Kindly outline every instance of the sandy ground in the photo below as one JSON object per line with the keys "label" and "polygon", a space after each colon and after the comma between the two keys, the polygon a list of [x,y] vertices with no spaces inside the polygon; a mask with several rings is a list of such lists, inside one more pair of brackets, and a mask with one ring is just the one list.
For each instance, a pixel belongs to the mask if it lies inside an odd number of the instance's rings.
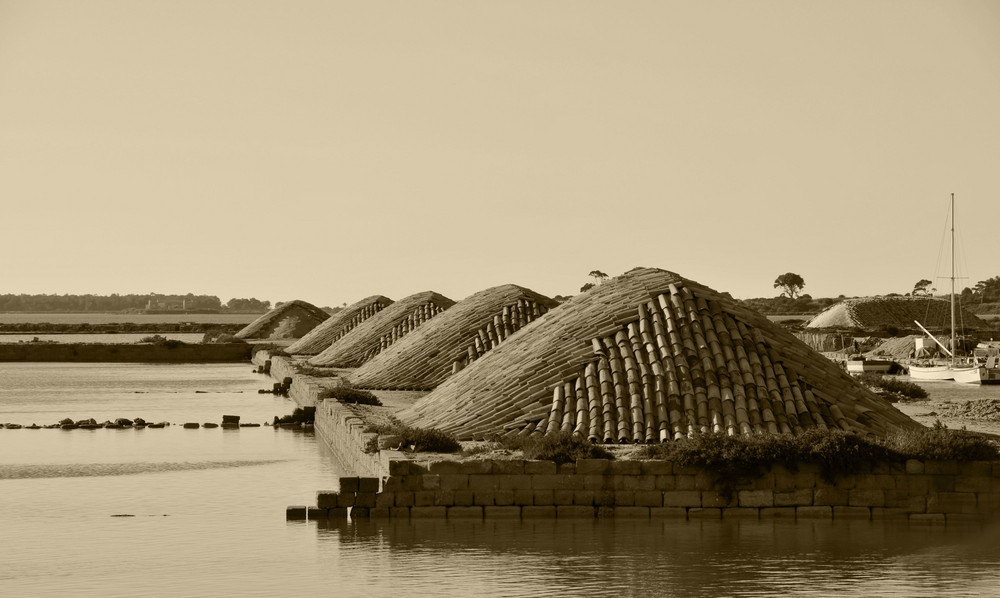
{"label": "sandy ground", "polygon": [[894,403],[898,409],[916,421],[926,426],[932,426],[939,420],[950,429],[962,429],[995,435],[1000,439],[1000,399],[972,399],[968,400],[936,399],[932,395],[930,399],[925,401],[902,403]]}

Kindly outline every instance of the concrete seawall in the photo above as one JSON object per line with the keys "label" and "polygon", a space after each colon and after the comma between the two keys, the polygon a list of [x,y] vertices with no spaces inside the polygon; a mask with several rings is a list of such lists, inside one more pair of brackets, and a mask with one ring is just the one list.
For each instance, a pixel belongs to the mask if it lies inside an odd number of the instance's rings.
{"label": "concrete seawall", "polygon": [[244,362],[250,359],[251,345],[239,343],[227,344],[73,344],[48,343],[0,344],[0,362],[125,362],[148,363],[195,363]]}

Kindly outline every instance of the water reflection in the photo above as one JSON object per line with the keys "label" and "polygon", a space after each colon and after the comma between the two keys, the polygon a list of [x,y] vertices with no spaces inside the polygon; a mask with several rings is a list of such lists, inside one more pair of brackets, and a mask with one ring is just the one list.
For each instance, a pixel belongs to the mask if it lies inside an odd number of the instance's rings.
{"label": "water reflection", "polygon": [[995,541],[998,528],[919,526],[885,522],[681,521],[424,521],[394,520],[314,523],[322,566],[334,566],[347,586],[379,593],[390,588],[419,594],[531,596],[593,593],[627,595],[704,596],[748,596],[775,595],[827,596],[836,593],[873,596],[950,595],[985,595],[995,591],[1000,553]]}

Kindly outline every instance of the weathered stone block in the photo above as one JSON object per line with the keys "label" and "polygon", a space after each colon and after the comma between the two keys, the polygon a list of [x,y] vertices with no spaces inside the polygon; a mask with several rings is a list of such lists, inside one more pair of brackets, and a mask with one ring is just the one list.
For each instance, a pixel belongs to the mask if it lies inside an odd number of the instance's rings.
{"label": "weathered stone block", "polygon": [[663,491],[676,490],[676,479],[674,475],[657,475],[655,478],[655,489]]}
{"label": "weathered stone block", "polygon": [[437,474],[426,474],[421,477],[421,485],[420,490],[437,490],[441,488],[441,476]]}
{"label": "weathered stone block", "polygon": [[370,518],[375,519],[385,519],[390,517],[391,509],[388,507],[377,507],[369,510],[369,514]]}
{"label": "weathered stone block", "polygon": [[575,491],[571,490],[555,490],[553,493],[553,504],[558,506],[563,505],[570,505],[574,504],[574,495]]}
{"label": "weathered stone block", "polygon": [[531,485],[533,489],[548,490],[583,490],[583,478],[568,474],[556,474],[554,475],[532,475]]}
{"label": "weathered stone block", "polygon": [[991,492],[993,480],[992,476],[966,476],[964,474],[955,478],[954,485],[955,492]]}
{"label": "weathered stone block", "polygon": [[529,461],[524,462],[524,474],[553,475],[557,473],[557,469],[556,464],[552,461]]}
{"label": "weathered stone block", "polygon": [[603,490],[595,493],[594,500],[595,505],[611,507],[615,506],[615,492],[612,490]]}
{"label": "weathered stone block", "polygon": [[830,506],[801,506],[796,508],[796,519],[833,519],[833,508]]}
{"label": "weathered stone block", "polygon": [[450,461],[447,460],[443,461],[435,461],[430,463],[428,467],[428,471],[433,474],[459,474],[462,470],[462,466],[460,462],[456,461]]}
{"label": "weathered stone block", "polygon": [[327,509],[337,507],[337,504],[339,493],[327,491],[317,492],[317,507]]}
{"label": "weathered stone block", "polygon": [[663,507],[663,492],[656,490],[643,490],[634,492],[634,505],[638,507]]}
{"label": "weathered stone block", "polygon": [[530,490],[518,489],[513,491],[513,504],[518,506],[533,505],[534,503],[534,492]]}
{"label": "weathered stone block", "polygon": [[576,473],[579,475],[604,475],[609,468],[610,460],[606,459],[579,459],[576,463]]}
{"label": "weathered stone block", "polygon": [[774,506],[778,507],[785,506],[808,506],[812,505],[814,491],[810,488],[803,488],[789,491],[775,491],[774,496]]}
{"label": "weathered stone block", "polygon": [[871,511],[869,507],[851,506],[833,506],[833,517],[835,520],[840,519],[871,519]]}
{"label": "weathered stone block", "polygon": [[339,477],[339,491],[341,494],[348,493],[357,492],[360,486],[358,477]]}
{"label": "weathered stone block", "polygon": [[453,506],[447,508],[446,514],[448,519],[482,519],[484,516],[484,510],[482,506]]}
{"label": "weathered stone block", "polygon": [[982,525],[985,521],[983,517],[977,514],[947,513],[949,514],[945,514],[947,525],[951,526],[954,525],[966,525],[977,526]]}
{"label": "weathered stone block", "polygon": [[616,506],[614,509],[614,517],[617,519],[650,519],[650,508],[645,506]]}
{"label": "weathered stone block", "polygon": [[976,513],[977,501],[975,493],[941,492],[936,493],[932,493],[927,496],[927,513]]}
{"label": "weathered stone block", "polygon": [[577,476],[583,479],[583,490],[599,491],[605,488],[605,481],[611,477],[606,476],[593,474],[595,475],[579,475]]}
{"label": "weathered stone block", "polygon": [[592,506],[596,504],[595,500],[596,494],[594,490],[580,490],[576,491],[573,491],[573,500],[572,504],[584,506]]}
{"label": "weathered stone block", "polygon": [[337,507],[352,507],[355,505],[356,495],[355,493],[350,493],[346,494],[342,493],[338,495],[337,503]]}
{"label": "weathered stone block", "polygon": [[946,518],[944,513],[913,513],[909,515],[908,523],[915,524],[942,525],[946,525]]}
{"label": "weathered stone block", "polygon": [[775,490],[785,492],[801,489],[811,489],[815,487],[816,481],[816,474],[809,472],[804,472],[800,470],[793,471],[781,466],[775,466],[771,472],[773,476]]}
{"label": "weathered stone block", "polygon": [[355,506],[350,509],[350,515],[351,519],[355,520],[366,519],[370,518],[370,507],[365,507]]}
{"label": "weathered stone block", "polygon": [[492,473],[496,475],[524,475],[525,461],[521,459],[511,459],[509,460],[497,460],[493,461],[492,469]]}
{"label": "weathered stone block", "polygon": [[497,489],[497,478],[492,475],[469,475],[469,489],[475,492],[490,491]]}
{"label": "weathered stone block", "polygon": [[409,507],[413,506],[414,502],[414,492],[396,492],[395,495],[394,506],[399,507]]}
{"label": "weathered stone block", "polygon": [[606,519],[613,518],[615,514],[615,508],[607,506],[596,507],[596,516],[601,519]]}
{"label": "weathered stone block", "polygon": [[830,487],[821,487],[814,490],[813,504],[817,506],[846,506],[848,503],[848,491]]}
{"label": "weathered stone block", "polygon": [[380,488],[380,479],[373,477],[362,477],[358,479],[359,488],[357,492],[366,492],[377,493]]}
{"label": "weathered stone block", "polygon": [[636,476],[642,474],[642,466],[640,461],[626,461],[614,460],[608,462],[608,466],[607,473],[613,475],[629,475]]}
{"label": "weathered stone block", "polygon": [[696,487],[694,475],[674,475],[674,482],[675,490],[680,491],[688,491],[695,490]]}
{"label": "weathered stone block", "polygon": [[656,476],[663,475],[673,475],[673,463],[668,461],[660,460],[640,461],[641,471],[642,475],[652,475]]}
{"label": "weathered stone block", "polygon": [[286,508],[286,520],[307,520],[307,506],[290,506]]}
{"label": "weathered stone block", "polygon": [[701,507],[701,492],[696,490],[677,490],[673,491],[667,491],[663,493],[663,503],[664,507]]}
{"label": "weathered stone block", "polygon": [[687,519],[687,508],[683,507],[652,507],[650,510],[650,517],[654,519]]}
{"label": "weathered stone block", "polygon": [[329,509],[325,508],[313,507],[307,507],[306,519],[311,520],[327,520],[329,517]]}
{"label": "weathered stone block", "polygon": [[594,507],[590,506],[566,505],[555,506],[557,513],[557,518],[594,518],[596,514]]}
{"label": "weathered stone block", "polygon": [[426,506],[434,506],[437,502],[437,492],[430,490],[421,490],[413,493],[414,499],[413,506],[417,506],[421,507]]}
{"label": "weathered stone block", "polygon": [[749,479],[750,487],[746,489],[760,490],[773,490],[775,487],[775,478],[773,472],[768,472],[762,475]]}
{"label": "weathered stone block", "polygon": [[475,504],[474,499],[474,492],[471,490],[453,490],[454,505],[459,506],[472,506]]}
{"label": "weathered stone block", "polygon": [[474,491],[474,500],[472,504],[480,506],[490,506],[495,505],[495,493],[492,491]]}
{"label": "weathered stone block", "polygon": [[460,464],[460,468],[458,473],[469,474],[487,475],[491,473],[493,464],[492,461],[465,461]]}
{"label": "weathered stone block", "polygon": [[[406,476],[391,476],[387,478],[383,487],[383,491],[388,492],[393,492],[405,490],[403,482]],[[390,463],[396,463],[395,461]]]}
{"label": "weathered stone block", "polygon": [[925,473],[933,475],[958,475],[960,472],[960,467],[958,461],[925,461]]}
{"label": "weathered stone block", "polygon": [[635,506],[635,492],[628,490],[616,490],[614,493],[614,506]]}
{"label": "weathered stone block", "polygon": [[924,462],[919,460],[913,459],[908,459],[905,463],[905,470],[907,474],[921,474],[925,473]]}
{"label": "weathered stone block", "polygon": [[523,506],[521,509],[521,514],[523,519],[552,519],[556,518],[556,507],[549,505],[547,506]]}
{"label": "weathered stone block", "polygon": [[469,480],[470,476],[467,474],[438,474],[439,488],[443,490],[463,490],[469,488]]}
{"label": "weathered stone block", "polygon": [[760,519],[796,519],[796,507],[784,506],[782,507],[763,507],[759,509],[759,515]]}
{"label": "weathered stone block", "polygon": [[759,519],[759,509],[750,507],[727,507],[722,509],[722,519]]}
{"label": "weathered stone block", "polygon": [[415,506],[410,508],[410,519],[425,518],[437,518],[444,519],[447,515],[447,509],[454,509],[459,507],[429,506]]}
{"label": "weathered stone block", "polygon": [[772,507],[774,504],[774,492],[771,490],[742,490],[738,492],[738,505],[745,507]]}
{"label": "weathered stone block", "polygon": [[689,475],[693,476],[702,471],[700,468],[692,466],[682,466],[674,462],[673,467],[673,472],[678,475]]}
{"label": "weathered stone block", "polygon": [[395,506],[390,508],[390,518],[410,518],[410,507],[406,506]]}
{"label": "weathered stone block", "polygon": [[899,508],[911,512],[926,512],[926,494],[912,494],[908,492],[897,490],[885,491],[885,508]]}
{"label": "weathered stone block", "polygon": [[707,508],[696,507],[688,509],[688,519],[722,519],[722,508]]}
{"label": "weathered stone block", "polygon": [[354,507],[370,508],[376,506],[376,496],[375,492],[358,492],[355,496]]}
{"label": "weathered stone block", "polygon": [[521,519],[521,507],[517,506],[486,506],[484,509],[484,516],[488,519]]}
{"label": "weathered stone block", "polygon": [[494,492],[494,505],[501,506],[509,506],[514,505],[514,490],[503,489],[505,490],[498,490]]}
{"label": "weathered stone block", "polygon": [[723,479],[716,475],[705,472],[700,473],[695,475],[694,481],[696,490],[714,490],[720,481],[724,481]]}
{"label": "weathered stone block", "polygon": [[376,508],[386,508],[390,507],[395,506],[395,493],[381,493],[376,496]]}
{"label": "weathered stone block", "polygon": [[885,502],[884,491],[879,489],[869,489],[855,488],[848,491],[848,505],[860,507],[881,507],[885,506]]}
{"label": "weathered stone block", "polygon": [[542,506],[549,506],[554,505],[554,490],[533,490],[533,505]]}
{"label": "weathered stone block", "polygon": [[952,475],[928,475],[929,487],[928,492],[953,492],[955,489],[955,484],[956,476]]}
{"label": "weathered stone block", "polygon": [[561,463],[557,465],[557,473],[565,475],[576,475],[576,463]]}
{"label": "weathered stone block", "polygon": [[701,498],[702,506],[707,507],[714,507],[718,508],[735,506],[736,500],[736,496],[733,494],[725,495],[713,490],[706,490],[701,492]]}

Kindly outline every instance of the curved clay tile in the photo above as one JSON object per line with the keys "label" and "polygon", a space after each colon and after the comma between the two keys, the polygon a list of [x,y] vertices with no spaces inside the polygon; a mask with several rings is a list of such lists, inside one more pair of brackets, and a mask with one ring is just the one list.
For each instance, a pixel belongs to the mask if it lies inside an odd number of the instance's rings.
{"label": "curved clay tile", "polygon": [[497,434],[540,434],[566,430],[598,442],[650,442],[703,433],[752,434],[797,434],[812,428],[838,428],[882,435],[917,424],[854,380],[839,367],[761,315],[708,288],[668,271],[639,268],[576,296],[539,318],[528,328],[448,379],[399,416],[406,424],[443,429],[468,439]]}
{"label": "curved clay tile", "polygon": [[507,284],[480,291],[459,302],[431,322],[385,350],[353,372],[347,379],[354,385],[363,388],[394,389],[432,389],[454,372],[464,368],[531,322],[559,304],[555,301],[533,291],[513,284]]}

